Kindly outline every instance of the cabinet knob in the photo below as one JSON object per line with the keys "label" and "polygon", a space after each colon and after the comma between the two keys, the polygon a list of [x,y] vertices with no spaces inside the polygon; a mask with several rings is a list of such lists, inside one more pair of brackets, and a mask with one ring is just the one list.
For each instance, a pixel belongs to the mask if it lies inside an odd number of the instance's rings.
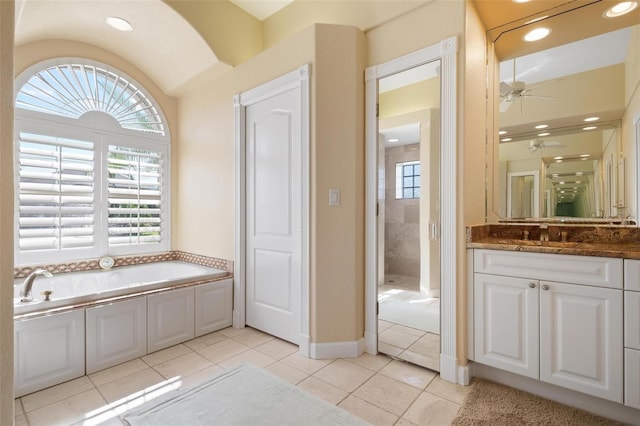
{"label": "cabinet knob", "polygon": [[536,288],[536,284],[534,282],[530,282],[529,285],[530,288]]}
{"label": "cabinet knob", "polygon": [[542,284],[542,289],[545,290],[549,290],[550,286],[549,288],[549,285],[544,284],[543,286]]}

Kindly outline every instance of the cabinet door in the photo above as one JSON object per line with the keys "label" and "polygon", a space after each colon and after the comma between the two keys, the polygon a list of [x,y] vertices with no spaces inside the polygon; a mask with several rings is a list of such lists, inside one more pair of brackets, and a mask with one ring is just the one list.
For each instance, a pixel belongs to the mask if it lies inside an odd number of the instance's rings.
{"label": "cabinet door", "polygon": [[148,296],[148,343],[147,348],[150,353],[194,338],[194,290],[192,286],[187,288],[174,290],[163,293]]}
{"label": "cabinet door", "polygon": [[618,290],[548,282],[541,282],[540,307],[540,380],[610,400],[622,403],[623,375],[623,344],[622,291]]}
{"label": "cabinet door", "polygon": [[625,322],[624,327],[625,331],[624,346],[630,348],[640,350],[640,292],[625,291],[624,299],[625,307]]}
{"label": "cabinet door", "polygon": [[197,337],[232,325],[233,292],[232,279],[226,280],[199,285],[195,287],[195,336]]}
{"label": "cabinet door", "polygon": [[32,319],[15,322],[14,338],[15,398],[26,394],[85,375],[84,338],[85,334],[84,309]]}
{"label": "cabinet door", "polygon": [[639,409],[640,409],[640,350],[625,349],[625,405]]}
{"label": "cabinet door", "polygon": [[539,337],[538,314],[539,298],[538,283],[531,280],[475,273],[474,278],[474,307],[475,361],[526,376],[537,379],[539,374]]}
{"label": "cabinet door", "polygon": [[146,298],[141,297],[86,309],[86,363],[87,375],[95,372],[147,354],[147,311]]}

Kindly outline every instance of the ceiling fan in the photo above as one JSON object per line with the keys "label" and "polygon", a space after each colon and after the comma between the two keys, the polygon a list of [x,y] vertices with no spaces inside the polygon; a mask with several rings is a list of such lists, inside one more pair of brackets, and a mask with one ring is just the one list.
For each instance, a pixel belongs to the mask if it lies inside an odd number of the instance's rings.
{"label": "ceiling fan", "polygon": [[535,85],[528,85],[523,81],[516,80],[516,60],[513,58],[513,80],[510,84],[504,81],[500,82],[500,95],[501,101],[499,107],[500,112],[505,112],[516,100],[520,99],[520,108],[521,114],[523,107],[523,99],[527,97],[545,100],[554,100],[554,97],[534,95],[530,93],[534,90],[546,85],[554,83],[559,80],[550,81]]}
{"label": "ceiling fan", "polygon": [[567,147],[559,142],[553,141],[544,141],[540,139],[531,140],[526,148],[530,150],[532,153],[543,149],[554,148],[558,148]]}

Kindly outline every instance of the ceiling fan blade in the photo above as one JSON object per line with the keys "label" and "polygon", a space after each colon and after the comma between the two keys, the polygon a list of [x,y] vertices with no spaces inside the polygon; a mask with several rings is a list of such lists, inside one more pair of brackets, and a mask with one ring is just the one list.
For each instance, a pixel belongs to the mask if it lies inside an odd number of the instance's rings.
{"label": "ceiling fan blade", "polygon": [[523,94],[520,95],[526,97],[533,99],[548,100],[555,100],[558,98],[546,96],[532,95],[523,93]]}
{"label": "ceiling fan blade", "polygon": [[499,111],[502,112],[506,112],[511,106],[513,102],[511,100],[507,99],[506,99],[499,103]]}
{"label": "ceiling fan blade", "polygon": [[501,96],[505,96],[513,91],[512,86],[505,82],[500,82],[500,92]]}

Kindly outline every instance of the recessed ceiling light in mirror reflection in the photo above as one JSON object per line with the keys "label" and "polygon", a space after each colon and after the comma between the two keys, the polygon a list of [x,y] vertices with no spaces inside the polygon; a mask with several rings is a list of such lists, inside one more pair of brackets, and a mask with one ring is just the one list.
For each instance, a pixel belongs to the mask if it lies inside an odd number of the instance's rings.
{"label": "recessed ceiling light in mirror reflection", "polygon": [[535,125],[535,129],[544,129],[548,127],[548,125],[546,124],[541,124],[536,126]]}
{"label": "recessed ceiling light in mirror reflection", "polygon": [[586,126],[588,127],[583,127],[585,128],[581,129],[587,131],[597,129],[597,126]]}
{"label": "recessed ceiling light in mirror reflection", "polygon": [[583,121],[586,122],[591,122],[596,121],[600,119],[600,117],[595,117],[595,116],[593,117],[589,117],[584,119]]}
{"label": "recessed ceiling light in mirror reflection", "polygon": [[105,21],[108,25],[117,30],[125,32],[128,32],[133,30],[133,26],[126,20],[122,18],[113,16],[112,17],[108,17]]}
{"label": "recessed ceiling light in mirror reflection", "polygon": [[625,1],[619,3],[608,9],[602,15],[607,18],[615,18],[626,14],[634,10],[638,5],[638,1]]}
{"label": "recessed ceiling light in mirror reflection", "polygon": [[529,32],[524,36],[524,40],[530,42],[538,41],[548,36],[551,32],[550,28],[540,27]]}
{"label": "recessed ceiling light in mirror reflection", "polygon": [[549,136],[551,134],[548,132],[541,132],[543,133],[539,133],[538,136],[541,137]]}

